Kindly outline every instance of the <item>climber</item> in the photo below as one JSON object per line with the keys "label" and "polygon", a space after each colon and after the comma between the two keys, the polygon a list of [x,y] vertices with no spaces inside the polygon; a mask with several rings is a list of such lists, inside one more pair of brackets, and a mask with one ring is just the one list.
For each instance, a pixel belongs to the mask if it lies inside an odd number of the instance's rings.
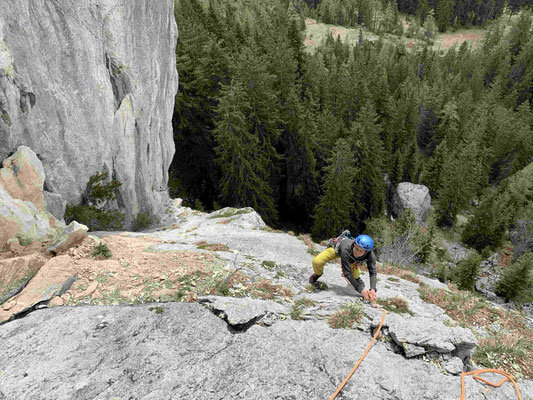
{"label": "climber", "polygon": [[[312,264],[314,273],[309,277],[309,283],[318,288],[317,280],[322,276],[325,263],[340,257],[341,261],[342,275],[366,301],[373,302],[376,300],[376,256],[373,250],[374,243],[372,238],[367,235],[360,235],[353,239],[350,235],[349,231],[344,231],[338,238],[330,240],[328,247],[318,255],[312,259]],[[360,264],[365,260],[369,272],[370,290],[364,289],[365,285],[360,277]]]}

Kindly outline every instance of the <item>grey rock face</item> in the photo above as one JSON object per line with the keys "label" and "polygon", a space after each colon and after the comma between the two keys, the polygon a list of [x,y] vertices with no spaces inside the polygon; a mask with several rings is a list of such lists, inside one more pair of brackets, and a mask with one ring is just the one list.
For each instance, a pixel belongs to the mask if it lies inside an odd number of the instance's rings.
{"label": "grey rock face", "polygon": [[287,314],[289,311],[287,307],[272,301],[267,301],[245,298],[237,298],[214,296],[204,296],[197,300],[205,305],[224,320],[235,329],[245,329],[259,320],[263,321],[267,320],[267,325],[271,325],[278,315],[283,314]]}
{"label": "grey rock face", "polygon": [[[477,340],[470,330],[459,327],[452,328],[444,326],[440,323],[425,317],[402,318],[396,314],[389,313],[386,318],[383,326],[387,328],[390,336],[399,347],[404,349],[404,354],[409,358],[423,354],[435,352],[441,354],[447,354],[458,357],[465,363],[469,363],[472,354],[477,344]],[[373,325],[377,327],[379,320],[374,318]]]}
{"label": "grey rock face", "polygon": [[62,221],[64,224],[64,218],[66,207],[66,203],[60,194],[43,191],[44,199],[47,212],[53,215],[58,221]]}
{"label": "grey rock face", "polygon": [[431,204],[431,198],[429,194],[429,189],[423,185],[413,184],[409,182],[399,183],[395,191],[393,189],[391,205],[389,205],[391,213],[395,218],[399,218],[403,214],[403,210],[407,208],[411,209],[413,211],[415,219],[418,224],[423,225]]}
{"label": "grey rock face", "polygon": [[69,204],[79,203],[89,177],[97,172],[105,172],[123,182],[117,203],[126,213],[127,226],[138,212],[155,213],[167,197],[168,168],[174,153],[171,119],[178,82],[175,60],[177,33],[172,0],[149,1],[89,0],[29,1],[3,0],[0,22],[0,161],[24,143],[37,153],[43,164],[46,177],[45,190],[59,194]]}
{"label": "grey rock face", "polygon": [[[0,326],[0,339],[4,350],[0,354],[0,363],[3,371],[0,398],[13,399],[108,399],[112,398],[145,399],[322,399],[330,397],[357,361],[371,338],[367,333],[343,329],[333,330],[323,322],[285,320],[277,322],[272,327],[253,326],[245,332],[235,334],[229,331],[224,321],[199,304],[168,303],[156,305],[105,307],[61,307],[36,311],[22,319]],[[388,350],[384,343],[376,342],[360,367],[342,391],[340,398],[352,399],[398,399],[447,400],[459,398],[460,378],[443,374],[431,364],[407,359]],[[469,399],[482,399],[484,386],[467,377],[466,391]],[[517,397],[511,384],[490,390],[496,398],[513,400]],[[520,389],[526,394],[529,382],[519,382]]]}
{"label": "grey rock face", "polygon": [[447,372],[454,375],[458,375],[462,373],[464,368],[464,366],[462,360],[458,357],[453,357],[453,358],[446,362],[444,366]]}

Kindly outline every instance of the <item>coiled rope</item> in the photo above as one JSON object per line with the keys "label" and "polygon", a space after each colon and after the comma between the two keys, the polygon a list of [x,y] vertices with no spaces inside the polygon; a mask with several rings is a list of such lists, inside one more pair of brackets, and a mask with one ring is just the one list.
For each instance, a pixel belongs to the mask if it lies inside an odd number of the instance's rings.
{"label": "coiled rope", "polygon": [[[490,385],[494,387],[498,387],[508,380],[512,382],[516,391],[519,400],[522,400],[521,394],[515,381],[514,380],[512,375],[504,371],[493,369],[481,369],[461,374],[461,396],[460,400],[465,400],[465,394],[464,377],[468,375],[473,375],[473,378]],[[367,347],[364,353],[345,379],[330,398],[330,400],[334,400],[357,369],[368,353],[378,335],[379,335],[381,329],[387,312],[376,304],[377,308],[381,311],[383,311],[382,319],[371,341]],[[503,376],[502,380],[496,383],[491,382],[478,376],[484,373],[490,373],[488,372],[499,374]]]}

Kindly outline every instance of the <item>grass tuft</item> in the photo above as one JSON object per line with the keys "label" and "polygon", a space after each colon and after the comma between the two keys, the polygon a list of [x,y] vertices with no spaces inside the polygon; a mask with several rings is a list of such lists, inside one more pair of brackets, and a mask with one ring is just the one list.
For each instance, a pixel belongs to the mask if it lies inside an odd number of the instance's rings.
{"label": "grass tuft", "polygon": [[377,299],[378,304],[382,306],[385,310],[396,313],[400,314],[404,314],[406,313],[412,316],[414,315],[412,311],[408,308],[408,303],[406,299],[399,297],[395,297],[387,299]]}
{"label": "grass tuft", "polygon": [[347,328],[352,328],[355,323],[359,322],[362,318],[364,314],[364,309],[361,303],[346,303],[340,307],[338,311],[333,314],[329,317],[328,322],[329,326],[334,329]]}

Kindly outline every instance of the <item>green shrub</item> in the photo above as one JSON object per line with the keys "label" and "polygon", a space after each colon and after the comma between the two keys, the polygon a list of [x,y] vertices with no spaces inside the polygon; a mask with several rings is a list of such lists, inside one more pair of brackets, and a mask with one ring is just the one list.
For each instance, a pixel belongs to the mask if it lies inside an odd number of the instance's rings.
{"label": "green shrub", "polygon": [[506,298],[507,299],[520,302],[526,302],[533,301],[533,253],[529,252],[520,257],[517,261],[511,264],[511,266],[504,270],[495,288],[495,293]]}
{"label": "green shrub", "polygon": [[150,226],[155,222],[155,218],[147,214],[143,213],[138,213],[136,216],[134,223],[134,228],[133,226],[134,231],[140,231]]}
{"label": "green shrub", "polygon": [[434,264],[431,273],[431,277],[436,278],[440,281],[444,283],[452,279],[453,270],[449,268],[449,266],[443,263],[436,263],[438,264]]}
{"label": "green shrub", "polygon": [[150,307],[149,310],[151,311],[155,311],[156,314],[163,314],[164,312],[164,308],[161,306],[157,306],[153,307]]}
{"label": "green shrub", "polygon": [[67,206],[65,216],[66,223],[68,224],[74,220],[87,226],[92,231],[105,230],[103,231],[116,230],[121,230],[125,219],[125,216],[117,210],[111,211],[105,211],[91,205],[79,205],[75,206]]}
{"label": "green shrub", "polygon": [[295,304],[294,303],[292,307],[290,313],[291,319],[296,320],[300,320],[302,315],[304,311],[302,307],[300,307]]}
{"label": "green shrub", "polygon": [[367,222],[366,231],[373,237],[380,261],[401,265],[411,265],[418,262],[426,263],[434,246],[434,225],[427,228],[416,224],[413,212],[409,209],[405,209],[401,217],[393,224],[384,217],[374,218]]}
{"label": "green shrub", "polygon": [[104,230],[121,230],[126,216],[117,210],[105,210],[99,207],[100,203],[110,200],[114,200],[122,183],[114,178],[110,183],[105,183],[108,177],[108,173],[97,173],[89,178],[85,191],[82,197],[82,204],[74,206],[67,206],[65,216],[67,224],[75,220],[87,226],[91,231]]}
{"label": "green shrub", "polygon": [[277,264],[273,261],[265,260],[260,264],[265,268],[271,270],[276,268],[277,266]]}
{"label": "green shrub", "polygon": [[33,238],[19,234],[18,234],[15,236],[18,240],[20,245],[23,246],[27,246],[34,242]]}
{"label": "green shrub", "polygon": [[93,248],[92,256],[95,257],[99,257],[110,258],[112,255],[112,253],[108,247],[105,243],[102,242],[98,244]]}
{"label": "green shrub", "polygon": [[453,282],[457,285],[460,290],[467,290],[474,291],[475,283],[479,275],[481,267],[481,256],[476,253],[471,255],[467,258],[460,261],[454,271],[452,278]]}
{"label": "green shrub", "polygon": [[108,172],[100,173],[98,172],[89,178],[86,188],[85,196],[86,196],[85,202],[91,202],[95,203],[99,201],[111,200],[115,199],[119,189],[123,184],[119,181],[114,179],[109,183],[104,183],[108,178]]}

